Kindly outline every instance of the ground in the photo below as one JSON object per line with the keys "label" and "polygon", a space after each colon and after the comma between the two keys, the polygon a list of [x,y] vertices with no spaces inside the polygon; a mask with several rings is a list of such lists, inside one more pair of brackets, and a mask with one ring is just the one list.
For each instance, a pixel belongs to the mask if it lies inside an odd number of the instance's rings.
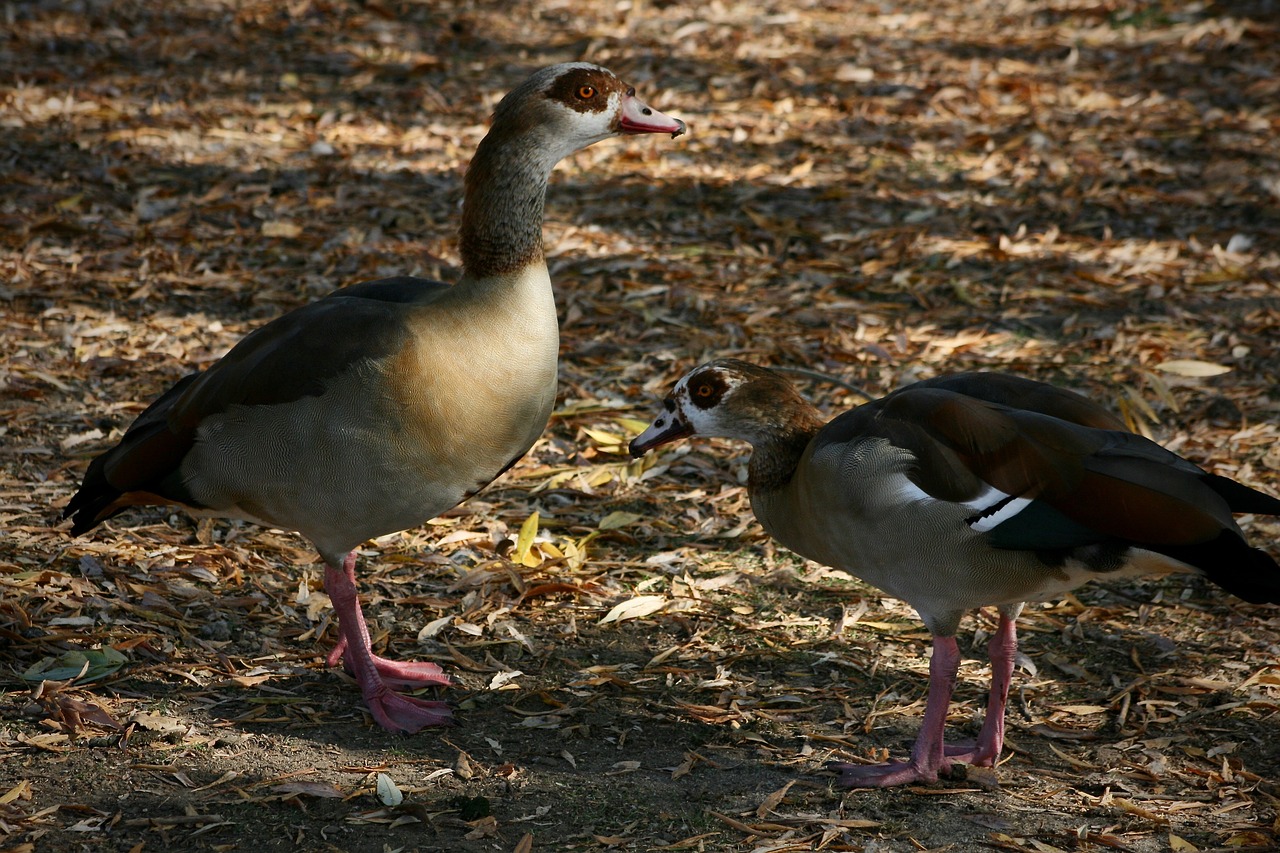
{"label": "ground", "polygon": [[[1203,467],[1280,494],[1280,61],[1276,3],[996,2],[442,2],[45,0],[0,6],[0,776],[0,850],[446,850],[1259,851],[1276,849],[1280,764],[1280,614],[1188,578],[1112,584],[1027,608],[1005,760],[998,769],[894,791],[839,791],[824,763],[905,754],[922,716],[929,639],[905,605],[775,547],[752,520],[743,485],[743,446],[699,440],[633,463],[624,450],[674,378],[719,354],[810,370],[879,394],[913,379],[961,369],[1002,369],[1080,389]],[[334,635],[317,556],[294,534],[154,509],[133,511],[78,539],[58,517],[87,466],[161,390],[266,320],[344,284],[400,272],[452,277],[461,175],[496,100],[534,67],[584,57],[614,67],[655,107],[690,122],[687,137],[610,140],[568,159],[552,179],[545,232],[564,330],[558,411],[542,441],[507,476],[451,514],[361,549],[360,585],[378,647],[391,656],[436,660],[453,674],[457,726],[404,737],[371,726],[350,680],[322,662]],[[965,621],[966,655],[949,726],[972,736],[983,714],[990,613]],[[802,390],[832,414],[860,400],[847,386],[797,374]],[[1279,555],[1276,519],[1243,518],[1250,540]]]}

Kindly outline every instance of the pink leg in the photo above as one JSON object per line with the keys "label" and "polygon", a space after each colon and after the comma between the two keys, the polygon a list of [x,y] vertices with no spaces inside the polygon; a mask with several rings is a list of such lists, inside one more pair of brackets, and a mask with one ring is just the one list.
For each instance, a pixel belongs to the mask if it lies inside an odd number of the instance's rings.
{"label": "pink leg", "polygon": [[988,648],[992,669],[992,680],[985,719],[975,749],[971,755],[963,760],[975,766],[995,766],[1003,749],[1007,700],[1016,657],[1017,644],[1015,614],[1011,616],[1002,609],[998,629],[989,642]]}
{"label": "pink leg", "polygon": [[960,654],[955,638],[935,636],[933,640],[933,653],[930,663],[930,680],[925,713],[920,732],[912,750],[909,762],[890,762],[879,765],[861,765],[845,763],[834,763],[828,766],[841,772],[838,784],[843,787],[887,787],[914,782],[935,782],[942,771],[949,770],[951,761],[944,753],[944,728],[960,662]]}
{"label": "pink leg", "polygon": [[992,679],[987,709],[983,726],[976,743],[950,745],[945,747],[945,754],[950,758],[976,766],[995,766],[998,762],[1004,740],[1007,700],[1017,652],[1016,619],[1023,607],[1019,605],[1001,608],[998,629],[988,643],[988,652],[992,667]]}
{"label": "pink leg", "polygon": [[[394,672],[402,672],[404,667],[413,668],[414,664],[399,664],[379,658],[372,654],[369,634],[358,599],[354,579],[355,554],[349,552],[344,561],[342,571],[326,564],[325,587],[338,615],[341,638],[328,659],[330,663],[336,663],[336,655],[342,656],[347,667],[359,684],[366,704],[374,718],[383,728],[395,732],[413,733],[429,726],[447,724],[452,714],[445,703],[421,700],[393,692],[384,681],[379,663],[390,666]],[[415,665],[434,669],[433,677],[448,682],[436,666],[429,664]]]}
{"label": "pink leg", "polygon": [[[415,689],[425,686],[437,685],[450,686],[452,682],[439,666],[433,663],[410,661],[406,662],[387,659],[369,652],[375,667],[387,685],[397,689]],[[326,665],[333,667],[343,660],[348,644],[347,636],[340,611],[340,636],[326,658]],[[354,555],[349,554],[344,563],[344,573],[354,595],[355,588]],[[361,626],[361,633],[365,646],[369,647],[369,637],[362,615],[357,605],[356,618]],[[326,571],[325,589],[330,590],[330,578]],[[350,674],[355,674],[349,662],[345,667]]]}

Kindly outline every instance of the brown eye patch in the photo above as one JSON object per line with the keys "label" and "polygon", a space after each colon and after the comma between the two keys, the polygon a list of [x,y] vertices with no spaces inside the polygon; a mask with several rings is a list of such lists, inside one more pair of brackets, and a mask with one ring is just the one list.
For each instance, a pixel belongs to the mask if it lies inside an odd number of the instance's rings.
{"label": "brown eye patch", "polygon": [[691,401],[699,408],[706,409],[713,408],[719,404],[727,388],[726,383],[718,372],[708,372],[693,378],[688,386]]}
{"label": "brown eye patch", "polygon": [[576,112],[590,112],[604,109],[608,102],[609,93],[624,88],[619,80],[603,70],[591,68],[574,68],[565,72],[553,82],[547,92],[549,98],[559,101]]}

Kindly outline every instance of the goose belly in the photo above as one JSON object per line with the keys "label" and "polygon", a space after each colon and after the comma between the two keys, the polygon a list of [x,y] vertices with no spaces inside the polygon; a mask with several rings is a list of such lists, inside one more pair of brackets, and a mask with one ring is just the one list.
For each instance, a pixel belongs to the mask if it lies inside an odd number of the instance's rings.
{"label": "goose belly", "polygon": [[784,546],[811,560],[846,571],[916,608],[927,621],[951,622],[958,613],[980,607],[1043,599],[1072,589],[1098,576],[1113,577],[1174,570],[1180,567],[1141,550],[1120,548],[1110,553],[1107,566],[1071,557],[1048,561],[1035,551],[995,549],[967,523],[973,511],[962,505],[921,497],[919,489],[911,486],[905,474],[909,459],[856,448],[832,448],[829,456],[806,457],[786,487],[753,496],[753,507],[764,528]]}
{"label": "goose belly", "polygon": [[224,514],[299,531],[327,555],[344,553],[367,539],[420,525],[483,488],[530,448],[548,421],[555,394],[554,367],[549,380],[518,387],[497,387],[475,376],[449,384],[447,371],[415,383],[387,384],[383,371],[368,365],[330,383],[322,394],[272,406],[236,406],[201,423],[195,446],[182,463],[182,475],[192,495],[203,505]]}

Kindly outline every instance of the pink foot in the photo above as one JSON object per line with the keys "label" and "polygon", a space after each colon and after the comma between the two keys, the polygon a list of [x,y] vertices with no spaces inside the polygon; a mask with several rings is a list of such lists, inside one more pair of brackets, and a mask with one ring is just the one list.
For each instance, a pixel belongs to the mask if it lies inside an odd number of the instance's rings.
{"label": "pink foot", "polygon": [[953,765],[960,763],[976,766],[996,766],[1003,746],[1005,727],[1004,718],[1016,650],[1015,621],[1022,605],[1011,605],[1000,608],[1000,625],[988,645],[992,666],[992,681],[986,718],[976,743],[947,745],[943,739],[946,716],[960,662],[960,653],[953,636],[934,636],[930,666],[930,683],[924,718],[909,762],[891,762],[874,765],[831,763],[828,767],[841,773],[838,783],[841,787],[888,787],[902,784],[935,782],[942,775],[948,775]]}
{"label": "pink foot", "polygon": [[340,638],[327,657],[327,662],[334,666],[341,659],[345,667],[358,682],[366,705],[377,723],[391,732],[415,733],[426,727],[447,724],[451,719],[451,711],[444,702],[423,700],[393,692],[392,686],[411,687],[451,683],[436,664],[421,662],[398,662],[379,657],[372,653],[369,634],[357,596],[354,575],[355,554],[349,552],[343,561],[342,569],[326,565],[325,586],[337,612]]}
{"label": "pink foot", "polygon": [[[437,664],[427,662],[391,660],[371,653],[372,663],[387,686],[400,690],[412,690],[427,686],[450,686],[454,683]],[[326,658],[327,666],[336,666],[342,661],[347,647],[347,641],[345,635],[340,637]],[[355,674],[351,665],[346,664],[345,668],[349,674]]]}
{"label": "pink foot", "polygon": [[951,768],[952,760],[945,755],[943,737],[945,721],[960,662],[960,652],[953,636],[934,636],[933,653],[930,663],[930,683],[922,725],[909,762],[891,762],[873,765],[834,763],[827,766],[842,773],[838,782],[841,787],[887,787],[915,782],[932,783]]}
{"label": "pink foot", "polygon": [[422,700],[395,692],[383,686],[363,695],[365,703],[376,722],[388,731],[412,734],[424,728],[452,723],[452,711],[445,702]]}
{"label": "pink foot", "polygon": [[[936,782],[939,776],[939,769],[919,766],[914,761],[908,762],[891,761],[883,764],[867,765],[833,762],[827,765],[828,769],[840,772],[839,786],[845,788],[866,788],[887,787],[915,783],[929,783]],[[950,769],[948,763],[941,769]]]}

